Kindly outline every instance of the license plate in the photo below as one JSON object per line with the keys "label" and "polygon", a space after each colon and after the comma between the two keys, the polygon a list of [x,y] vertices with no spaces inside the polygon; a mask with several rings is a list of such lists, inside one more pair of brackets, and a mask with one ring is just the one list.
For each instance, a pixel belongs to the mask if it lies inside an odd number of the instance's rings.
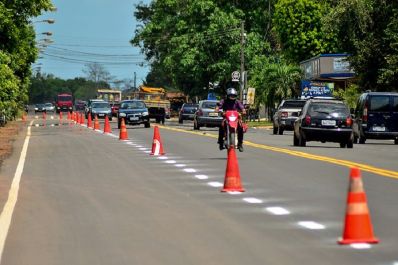
{"label": "license plate", "polygon": [[214,112],[210,112],[209,115],[209,117],[218,117],[218,113]]}
{"label": "license plate", "polygon": [[130,121],[135,121],[139,120],[139,117],[130,117]]}
{"label": "license plate", "polygon": [[336,121],[334,120],[322,120],[322,125],[327,126],[334,126],[336,125]]}
{"label": "license plate", "polygon": [[104,117],[106,115],[104,114],[98,114],[99,117]]}
{"label": "license plate", "polygon": [[373,129],[373,131],[384,132],[385,131],[385,127],[379,126],[374,126]]}

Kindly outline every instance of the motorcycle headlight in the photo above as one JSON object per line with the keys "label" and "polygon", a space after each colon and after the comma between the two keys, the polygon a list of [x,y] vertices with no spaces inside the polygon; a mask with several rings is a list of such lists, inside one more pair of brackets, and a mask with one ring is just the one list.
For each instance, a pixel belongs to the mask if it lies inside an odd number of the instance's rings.
{"label": "motorcycle headlight", "polygon": [[126,117],[126,113],[119,113],[119,117]]}
{"label": "motorcycle headlight", "polygon": [[142,115],[144,116],[148,116],[150,114],[147,112],[143,112]]}

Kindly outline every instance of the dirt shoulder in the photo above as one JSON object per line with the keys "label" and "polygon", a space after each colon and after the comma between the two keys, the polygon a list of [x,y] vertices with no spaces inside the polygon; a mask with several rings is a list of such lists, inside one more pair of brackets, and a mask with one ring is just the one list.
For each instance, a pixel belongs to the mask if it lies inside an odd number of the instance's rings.
{"label": "dirt shoulder", "polygon": [[0,127],[0,167],[5,159],[6,159],[12,154],[13,148],[13,143],[16,138],[21,131],[21,130],[23,126],[24,125],[22,121],[11,121],[13,122],[8,122],[4,127]]}

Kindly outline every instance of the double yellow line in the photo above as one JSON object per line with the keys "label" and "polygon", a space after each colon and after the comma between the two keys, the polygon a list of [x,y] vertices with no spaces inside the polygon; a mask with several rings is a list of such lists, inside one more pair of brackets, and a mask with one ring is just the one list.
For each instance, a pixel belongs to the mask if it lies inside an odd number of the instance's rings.
{"label": "double yellow line", "polygon": [[[363,171],[372,173],[391,178],[398,179],[398,172],[368,165],[350,161],[346,160],[336,159],[331,157],[316,155],[304,152],[291,150],[290,149],[282,148],[275,147],[261,144],[257,144],[249,141],[244,142],[245,145],[261,149],[290,155],[307,159],[320,161],[347,167],[349,168],[356,167]],[[204,132],[189,131],[181,129],[163,126],[158,126],[164,129],[180,132],[209,137],[216,138],[219,136],[213,134],[209,134]]]}

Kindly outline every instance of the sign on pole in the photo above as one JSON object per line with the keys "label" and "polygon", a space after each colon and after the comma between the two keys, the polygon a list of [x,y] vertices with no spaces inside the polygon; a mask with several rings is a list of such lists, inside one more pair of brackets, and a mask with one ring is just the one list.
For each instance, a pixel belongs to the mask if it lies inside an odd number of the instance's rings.
{"label": "sign on pole", "polygon": [[247,104],[251,105],[254,104],[255,90],[255,88],[249,87],[247,93]]}
{"label": "sign on pole", "polygon": [[240,72],[236,71],[234,71],[231,76],[232,76],[232,82],[239,82],[240,80]]}

